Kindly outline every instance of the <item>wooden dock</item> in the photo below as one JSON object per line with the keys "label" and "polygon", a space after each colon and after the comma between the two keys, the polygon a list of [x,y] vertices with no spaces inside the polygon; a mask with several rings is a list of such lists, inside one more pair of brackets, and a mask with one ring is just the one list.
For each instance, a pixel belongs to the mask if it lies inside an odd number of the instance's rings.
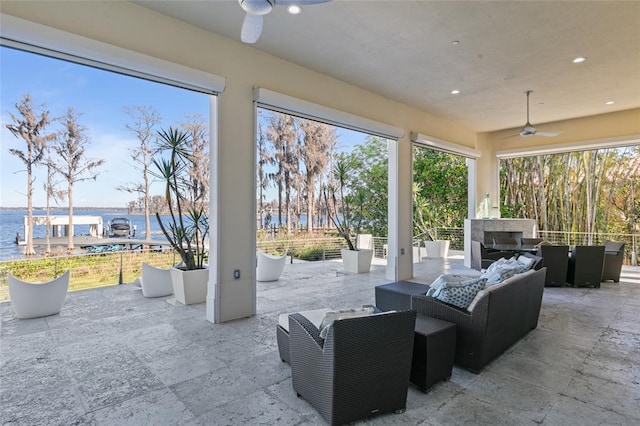
{"label": "wooden dock", "polygon": [[[122,250],[142,250],[147,249],[154,250],[160,250],[170,248],[169,242],[165,240],[153,240],[129,238],[120,238],[84,236],[75,236],[73,240],[76,249],[80,248],[85,250],[92,247],[99,247],[120,246]],[[52,251],[55,249],[60,250],[59,248],[66,249],[68,242],[68,237],[50,237],[49,241]],[[34,238],[33,243],[39,253],[46,247],[46,238]]]}

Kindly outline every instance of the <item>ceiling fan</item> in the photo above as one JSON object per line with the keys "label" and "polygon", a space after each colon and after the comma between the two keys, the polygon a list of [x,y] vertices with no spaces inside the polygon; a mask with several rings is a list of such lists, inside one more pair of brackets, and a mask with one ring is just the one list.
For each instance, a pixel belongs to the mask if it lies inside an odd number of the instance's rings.
{"label": "ceiling fan", "polygon": [[530,123],[529,118],[529,100],[530,94],[534,91],[529,90],[525,92],[527,97],[527,121],[525,125],[520,132],[519,135],[523,137],[536,136],[554,137],[560,134],[557,132],[538,132],[536,128]]}
{"label": "ceiling fan", "polygon": [[257,41],[261,34],[263,26],[263,16],[269,14],[276,5],[280,5],[292,7],[297,6],[299,14],[302,6],[329,2],[330,0],[237,0],[241,7],[246,13],[243,23],[241,33],[241,40],[245,43],[252,44]]}

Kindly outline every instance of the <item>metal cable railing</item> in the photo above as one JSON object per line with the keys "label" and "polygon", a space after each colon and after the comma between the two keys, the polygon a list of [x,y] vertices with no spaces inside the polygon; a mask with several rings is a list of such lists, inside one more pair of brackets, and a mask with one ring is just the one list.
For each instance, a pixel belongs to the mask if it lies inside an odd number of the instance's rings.
{"label": "metal cable railing", "polygon": [[[6,274],[10,272],[18,278],[27,281],[38,282],[47,281],[59,275],[68,269],[72,270],[69,287],[70,291],[132,282],[141,275],[141,265],[143,261],[158,267],[169,267],[179,262],[179,257],[171,250],[150,250],[124,250],[114,252],[53,257],[20,259],[0,262],[0,301],[8,301],[8,292]],[[275,254],[288,253],[293,258],[311,261],[319,261],[341,258],[340,249],[348,247],[341,237],[297,238],[291,239],[280,238],[259,240],[256,249]],[[592,234],[590,239],[588,233],[555,231],[539,231],[539,236],[555,244],[578,245],[602,244],[606,241],[625,241],[625,264],[638,265],[640,234],[602,233]],[[463,228],[435,228],[432,234],[439,240],[450,239],[450,250],[464,250]],[[387,237],[374,237],[374,256],[378,258],[387,258]],[[422,239],[416,237],[414,246],[423,246]]]}

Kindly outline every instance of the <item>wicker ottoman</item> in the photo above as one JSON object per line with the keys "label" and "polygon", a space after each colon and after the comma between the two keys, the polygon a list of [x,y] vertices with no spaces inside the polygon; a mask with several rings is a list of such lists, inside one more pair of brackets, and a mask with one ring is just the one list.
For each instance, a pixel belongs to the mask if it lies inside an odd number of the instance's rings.
{"label": "wicker ottoman", "polygon": [[422,294],[426,294],[429,288],[429,285],[422,284],[406,281],[399,281],[392,283],[381,285],[375,287],[375,304],[378,309],[382,311],[395,310],[399,311],[411,309],[411,299],[412,295]]}
{"label": "wicker ottoman", "polygon": [[413,355],[410,380],[425,394],[432,385],[442,380],[448,380],[451,376],[455,353],[456,337],[456,324],[422,315],[418,315],[416,319]]}

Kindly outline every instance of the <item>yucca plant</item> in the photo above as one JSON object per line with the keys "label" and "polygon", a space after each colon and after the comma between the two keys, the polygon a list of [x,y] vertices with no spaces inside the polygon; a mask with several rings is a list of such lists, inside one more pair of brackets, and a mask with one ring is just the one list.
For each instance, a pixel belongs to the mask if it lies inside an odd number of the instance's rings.
{"label": "yucca plant", "polygon": [[160,214],[156,212],[156,218],[163,233],[174,250],[179,254],[182,261],[180,269],[189,270],[202,269],[207,255],[207,249],[205,242],[209,232],[208,218],[204,208],[190,202],[188,196],[190,188],[187,177],[190,165],[193,161],[190,145],[190,135],[185,131],[169,127],[168,131],[163,129],[158,131],[159,143],[159,151],[166,154],[166,157],[154,158],[153,162],[157,170],[150,173],[163,181],[165,188],[165,196],[170,218],[165,224],[162,220]]}

